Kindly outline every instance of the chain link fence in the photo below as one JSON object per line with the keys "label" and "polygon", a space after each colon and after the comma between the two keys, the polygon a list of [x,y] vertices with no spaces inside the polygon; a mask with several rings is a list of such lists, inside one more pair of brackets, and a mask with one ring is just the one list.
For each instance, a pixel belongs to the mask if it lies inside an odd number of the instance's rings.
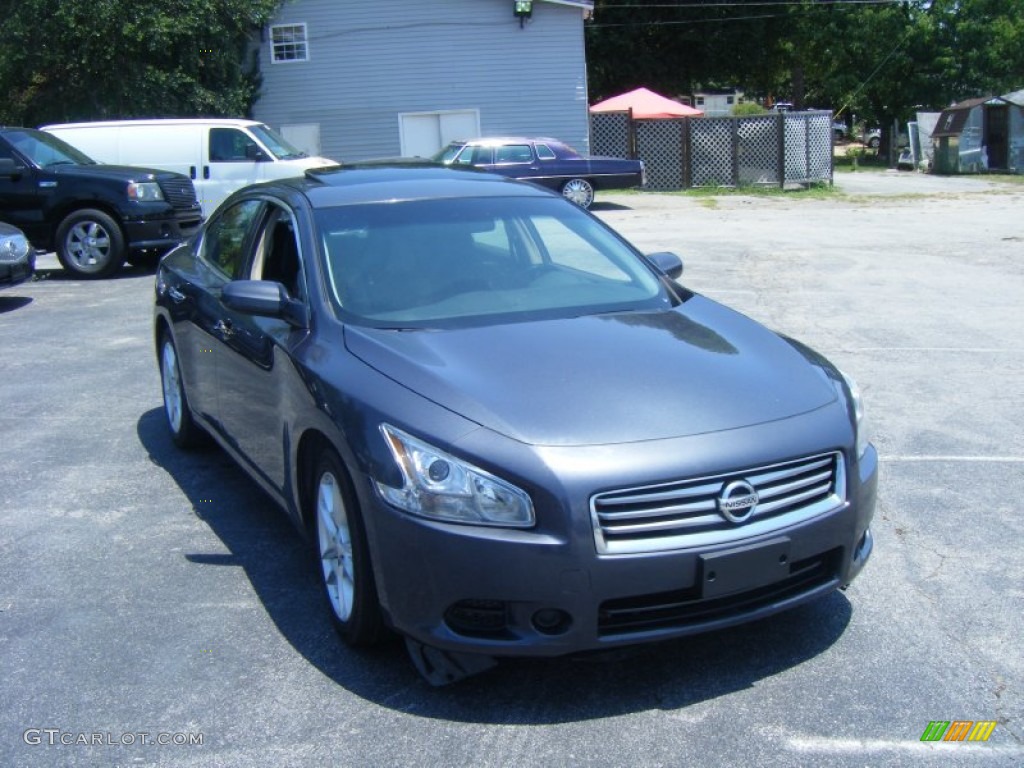
{"label": "chain link fence", "polygon": [[825,182],[831,183],[833,171],[831,112],[809,111],[738,117],[647,119],[633,119],[630,112],[595,113],[590,116],[591,150],[596,155],[644,160],[647,176],[646,189],[671,190],[705,186],[733,187],[751,185],[779,186]]}

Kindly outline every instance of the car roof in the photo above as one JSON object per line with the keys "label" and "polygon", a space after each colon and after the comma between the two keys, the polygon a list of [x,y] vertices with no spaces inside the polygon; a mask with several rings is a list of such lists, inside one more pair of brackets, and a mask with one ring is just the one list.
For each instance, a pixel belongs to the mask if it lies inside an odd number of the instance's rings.
{"label": "car roof", "polygon": [[265,183],[256,187],[288,186],[303,194],[315,208],[371,203],[434,199],[447,199],[493,197],[543,197],[553,195],[549,191],[499,175],[485,172],[469,167],[451,167],[429,162],[390,162],[380,163],[358,163],[307,170],[305,176]]}
{"label": "car roof", "polygon": [[473,146],[500,146],[508,144],[539,143],[565,145],[562,141],[554,138],[544,137],[501,136],[503,137],[482,137],[461,141],[451,142],[454,144],[461,144]]}

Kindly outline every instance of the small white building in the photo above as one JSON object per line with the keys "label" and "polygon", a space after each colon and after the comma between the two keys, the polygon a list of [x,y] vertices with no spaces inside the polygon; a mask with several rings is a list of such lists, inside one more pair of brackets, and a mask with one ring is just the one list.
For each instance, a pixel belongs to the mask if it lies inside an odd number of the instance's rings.
{"label": "small white building", "polygon": [[744,103],[745,99],[743,91],[735,90],[723,90],[695,92],[692,97],[692,106],[703,110],[706,117],[716,117],[731,116],[733,107],[738,104]]}

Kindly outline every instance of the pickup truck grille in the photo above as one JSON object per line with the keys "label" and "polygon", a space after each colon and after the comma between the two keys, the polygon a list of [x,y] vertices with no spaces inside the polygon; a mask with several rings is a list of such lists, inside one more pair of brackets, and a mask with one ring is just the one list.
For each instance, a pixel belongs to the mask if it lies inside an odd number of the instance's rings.
{"label": "pickup truck grille", "polygon": [[197,207],[197,199],[194,187],[191,180],[187,178],[170,178],[158,180],[165,199],[175,210],[191,210]]}
{"label": "pickup truck grille", "polygon": [[[845,471],[841,453],[829,453],[781,463],[663,484],[600,493],[592,497],[590,507],[597,549],[600,554],[627,554],[704,547],[761,535],[802,522],[840,506],[845,502]],[[719,510],[719,501],[728,486],[736,481],[744,481],[757,493],[757,503],[743,522],[730,522]]]}

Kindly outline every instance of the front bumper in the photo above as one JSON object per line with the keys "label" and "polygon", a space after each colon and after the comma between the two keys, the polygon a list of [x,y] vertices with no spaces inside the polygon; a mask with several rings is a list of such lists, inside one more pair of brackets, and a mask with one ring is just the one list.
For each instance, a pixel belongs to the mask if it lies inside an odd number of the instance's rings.
{"label": "front bumper", "polygon": [[169,250],[191,237],[198,231],[203,219],[200,209],[188,212],[179,212],[158,216],[125,220],[125,230],[129,249],[137,251],[150,249],[164,251]]}
{"label": "front bumper", "polygon": [[685,636],[747,622],[814,600],[850,583],[861,570],[873,550],[869,527],[875,505],[877,485],[877,454],[871,446],[859,463],[849,467],[846,501],[835,508],[794,526],[746,539],[738,526],[736,540],[711,547],[625,555],[598,555],[584,497],[572,503],[571,519],[578,522],[567,535],[452,525],[414,518],[388,506],[370,489],[368,477],[361,494],[372,532],[373,561],[382,604],[393,627],[419,642],[445,650],[501,656],[553,656]]}
{"label": "front bumper", "polygon": [[31,250],[23,260],[13,263],[6,263],[0,262],[0,288],[7,288],[21,283],[31,278],[34,273],[35,265],[35,251]]}

